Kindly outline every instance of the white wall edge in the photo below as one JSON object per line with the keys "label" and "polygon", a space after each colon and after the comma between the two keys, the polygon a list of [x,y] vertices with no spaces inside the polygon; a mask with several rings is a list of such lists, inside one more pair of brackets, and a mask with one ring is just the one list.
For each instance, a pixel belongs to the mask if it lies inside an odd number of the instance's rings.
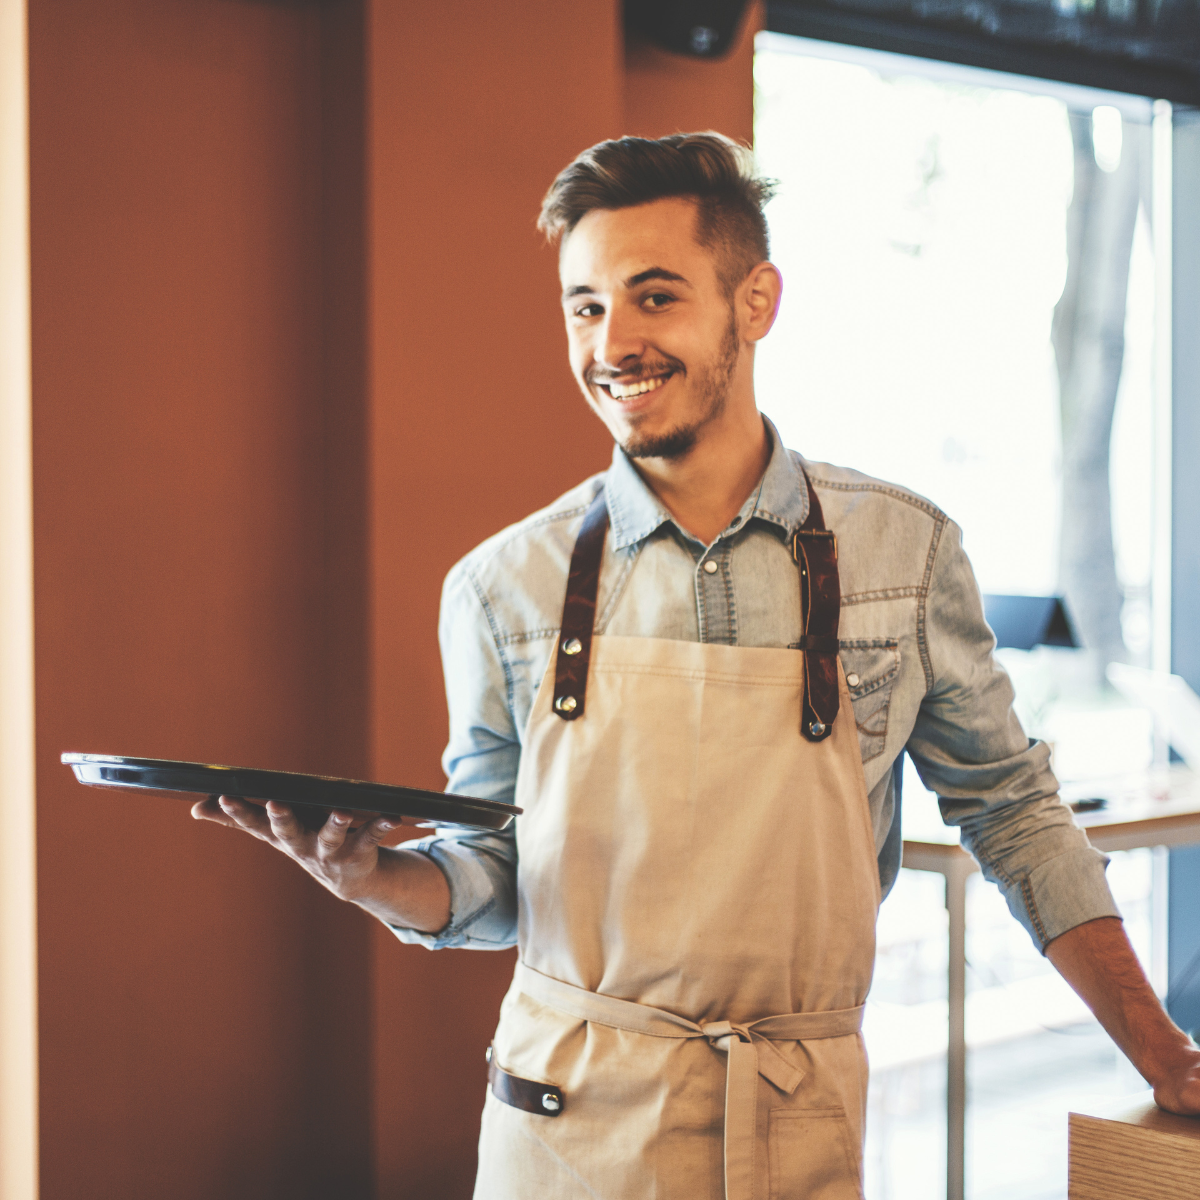
{"label": "white wall edge", "polygon": [[31,391],[27,25],[25,0],[0,0],[0,764],[0,996],[0,1200],[35,1200],[38,1195],[38,1076],[32,539]]}

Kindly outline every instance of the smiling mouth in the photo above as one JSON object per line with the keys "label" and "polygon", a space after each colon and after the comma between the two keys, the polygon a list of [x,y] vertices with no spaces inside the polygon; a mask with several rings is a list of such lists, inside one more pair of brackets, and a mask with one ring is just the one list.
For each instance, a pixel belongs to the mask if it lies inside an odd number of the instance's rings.
{"label": "smiling mouth", "polygon": [[673,372],[665,375],[634,380],[624,384],[613,381],[601,385],[615,400],[627,399],[654,391],[663,386],[672,376]]}

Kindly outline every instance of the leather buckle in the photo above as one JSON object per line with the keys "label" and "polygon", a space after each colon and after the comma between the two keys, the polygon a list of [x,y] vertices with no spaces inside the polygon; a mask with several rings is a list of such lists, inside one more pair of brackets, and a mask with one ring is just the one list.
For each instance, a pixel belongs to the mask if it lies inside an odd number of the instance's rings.
{"label": "leather buckle", "polygon": [[835,561],[838,556],[836,535],[833,531],[826,529],[818,529],[800,528],[793,534],[792,552],[794,561],[799,562],[799,548],[798,539],[802,537],[816,539],[828,539],[831,543]]}

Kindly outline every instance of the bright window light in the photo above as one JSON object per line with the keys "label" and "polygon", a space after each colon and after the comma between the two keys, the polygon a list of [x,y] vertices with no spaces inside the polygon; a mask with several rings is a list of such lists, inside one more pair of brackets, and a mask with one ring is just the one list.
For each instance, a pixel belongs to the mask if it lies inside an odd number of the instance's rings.
{"label": "bright window light", "polygon": [[1122,117],[1118,108],[1107,105],[1095,107],[1092,112],[1092,128],[1093,148],[1096,164],[1107,173],[1115,172],[1120,167],[1122,148]]}

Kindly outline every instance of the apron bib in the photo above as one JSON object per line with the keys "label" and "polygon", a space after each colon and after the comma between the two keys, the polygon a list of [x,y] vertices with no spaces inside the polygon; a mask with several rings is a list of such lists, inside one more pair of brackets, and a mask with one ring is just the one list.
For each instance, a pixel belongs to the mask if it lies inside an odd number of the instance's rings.
{"label": "apron bib", "polygon": [[546,1094],[547,1114],[504,1103],[489,1088],[483,1116],[475,1200],[784,1200],[853,1200],[860,1197],[867,1075],[860,1020],[872,973],[880,883],[853,710],[836,655],[829,655],[823,694],[807,653],[644,638],[589,637],[584,654],[569,645],[579,720],[562,711],[563,663],[551,661],[533,706],[521,759],[515,802],[525,810],[517,822],[520,961],[493,1040],[493,1067]]}

